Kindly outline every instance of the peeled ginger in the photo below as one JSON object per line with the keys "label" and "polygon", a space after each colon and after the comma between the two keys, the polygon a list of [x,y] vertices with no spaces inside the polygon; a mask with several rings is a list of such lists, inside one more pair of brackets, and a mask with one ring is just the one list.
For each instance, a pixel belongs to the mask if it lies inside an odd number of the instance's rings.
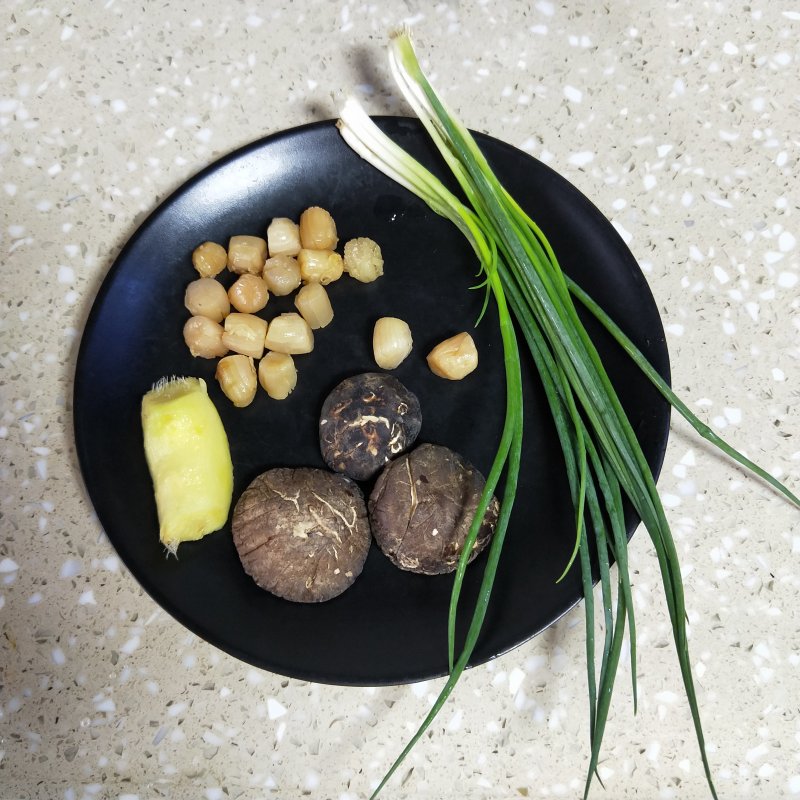
{"label": "peeled ginger", "polygon": [[217,410],[208,395],[205,381],[198,378],[161,379],[143,398],[141,409],[145,454],[153,483],[159,522],[161,541],[173,555],[181,542],[196,540],[223,527],[228,518],[233,490],[233,468],[227,437]]}

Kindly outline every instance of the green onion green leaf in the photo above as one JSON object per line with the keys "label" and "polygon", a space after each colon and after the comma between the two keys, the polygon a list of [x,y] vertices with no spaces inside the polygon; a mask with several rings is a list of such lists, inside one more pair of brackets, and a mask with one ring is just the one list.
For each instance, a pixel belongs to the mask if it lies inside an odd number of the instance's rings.
{"label": "green onion green leaf", "polygon": [[[688,409],[616,324],[591,297],[564,274],[545,235],[499,182],[469,131],[448,111],[419,66],[407,29],[392,35],[389,58],[392,75],[461,187],[466,203],[445,188],[440,180],[384,135],[354,100],[347,100],[338,123],[343,138],[356,152],[458,227],[476,252],[488,297],[497,305],[506,380],[506,415],[500,441],[454,580],[448,619],[449,675],[429,714],[374,791],[375,798],[442,708],[470,660],[482,628],[511,514],[519,476],[523,431],[523,407],[518,330],[540,376],[562,451],[575,514],[575,546],[560,581],[578,560],[584,597],[590,744],[589,766],[583,791],[586,799],[596,773],[617,670],[627,629],[630,646],[632,690],[636,710],[636,638],[623,503],[630,501],[652,540],[659,566],[679,664],[710,794],[717,797],[708,761],[688,650],[685,597],[678,556],[653,475],[601,359],[577,312],[576,301],[594,315],[672,406],[706,439],[800,507],[798,496],[721,439]],[[455,628],[467,560],[486,508],[502,478],[503,486],[500,514],[464,642],[456,647]],[[596,668],[594,575],[590,550],[590,536],[596,550],[605,633],[598,677]],[[617,581],[611,578],[611,561],[616,561]]]}

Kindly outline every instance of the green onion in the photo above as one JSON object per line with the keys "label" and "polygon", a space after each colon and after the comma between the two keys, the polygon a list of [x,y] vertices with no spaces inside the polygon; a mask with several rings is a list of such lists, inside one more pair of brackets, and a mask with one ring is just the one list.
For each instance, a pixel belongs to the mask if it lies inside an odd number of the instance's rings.
{"label": "green onion", "polygon": [[[658,560],[680,668],[710,793],[716,795],[705,746],[688,651],[684,591],[676,549],[652,473],[600,357],[578,315],[575,299],[597,318],[668,401],[710,442],[800,506],[798,496],[718,437],[689,410],[607,314],[563,272],[545,235],[501,185],[468,130],[449,113],[427,80],[417,60],[407,29],[392,36],[389,61],[393,76],[457,180],[467,203],[448,191],[437,178],[383,134],[354,100],[347,100],[338,123],[343,138],[362,157],[425,201],[434,211],[453,222],[472,245],[485,278],[484,284],[496,303],[503,346],[506,387],[506,415],[500,442],[454,581],[448,620],[449,675],[429,714],[373,792],[375,798],[442,708],[469,662],[481,631],[511,513],[519,475],[523,428],[520,353],[514,323],[538,370],[564,457],[575,516],[576,545],[561,577],[578,561],[584,595],[589,712],[590,758],[583,794],[587,798],[597,767],[626,627],[630,642],[632,689],[636,709],[636,638],[627,551],[623,498],[631,503],[651,537]],[[501,510],[465,641],[456,653],[455,626],[467,558],[489,501],[504,475]],[[593,576],[589,548],[589,535],[595,537],[605,633],[597,675]],[[618,567],[615,593],[610,568],[612,558]]]}

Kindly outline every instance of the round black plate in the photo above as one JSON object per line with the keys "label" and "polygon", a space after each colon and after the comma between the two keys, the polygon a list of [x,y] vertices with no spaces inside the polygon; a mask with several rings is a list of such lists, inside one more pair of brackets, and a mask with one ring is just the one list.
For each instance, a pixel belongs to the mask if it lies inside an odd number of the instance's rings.
{"label": "round black plate", "polygon": [[[322,122],[270,136],[211,165],[168,198],[133,235],[104,281],[85,328],[75,375],[74,415],[77,452],[88,492],[109,538],[134,577],[161,606],[199,636],[242,660],[283,675],[329,683],[364,685],[408,682],[446,673],[446,622],[452,577],[421,577],[395,569],[374,545],[361,576],[341,597],[319,605],[291,604],[259,589],[242,570],[227,527],[197,542],[181,545],[177,559],[167,557],[160,543],[152,487],[143,452],[140,407],[141,396],[163,375],[203,376],[228,432],[235,471],[234,501],[257,473],[274,466],[324,466],[317,444],[317,418],[324,396],[342,377],[376,368],[370,355],[373,320],[386,315],[407,319],[414,336],[415,350],[394,374],[419,396],[424,416],[420,440],[444,444],[461,452],[486,474],[496,449],[505,409],[502,352],[493,307],[473,333],[480,353],[480,366],[466,381],[448,382],[430,374],[424,356],[437,341],[473,326],[483,302],[482,290],[473,290],[477,261],[453,225],[356,156],[340,137],[332,122]],[[386,275],[368,286],[346,277],[328,287],[336,315],[332,325],[317,334],[314,353],[298,358],[299,385],[287,401],[273,401],[261,389],[251,407],[237,410],[224,398],[214,379],[215,362],[191,357],[182,340],[184,286],[196,277],[189,254],[204,239],[226,243],[231,234],[262,234],[273,216],[297,217],[310,204],[328,207],[337,222],[341,241],[366,235],[381,243]],[[474,654],[473,665],[505,652],[549,626],[582,597],[578,569],[557,584],[574,542],[573,519],[558,442],[533,366],[525,360],[525,450],[519,491],[485,627]],[[670,367],[656,306],[637,264],[611,225],[583,195],[548,167],[505,143],[481,135],[477,138],[500,177],[550,238],[564,268],[614,316],[665,377]],[[609,338],[589,324],[654,471],[659,471],[668,433],[668,408]],[[417,120],[379,117],[380,128],[443,177],[446,173]],[[468,569],[462,608],[467,609],[482,576],[482,558]],[[271,298],[263,316],[291,309],[291,298]]]}

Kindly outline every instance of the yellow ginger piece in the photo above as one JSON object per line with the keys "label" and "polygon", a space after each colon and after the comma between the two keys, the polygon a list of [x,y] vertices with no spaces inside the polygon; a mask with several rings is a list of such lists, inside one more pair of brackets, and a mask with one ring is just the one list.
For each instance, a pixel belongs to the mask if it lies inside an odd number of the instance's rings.
{"label": "yellow ginger piece", "polygon": [[160,380],[143,398],[141,409],[145,454],[154,487],[160,528],[160,540],[173,555],[181,542],[196,540],[222,527],[228,518],[233,488],[233,469],[227,437],[217,410],[208,395],[205,381],[198,378],[173,378]]}

